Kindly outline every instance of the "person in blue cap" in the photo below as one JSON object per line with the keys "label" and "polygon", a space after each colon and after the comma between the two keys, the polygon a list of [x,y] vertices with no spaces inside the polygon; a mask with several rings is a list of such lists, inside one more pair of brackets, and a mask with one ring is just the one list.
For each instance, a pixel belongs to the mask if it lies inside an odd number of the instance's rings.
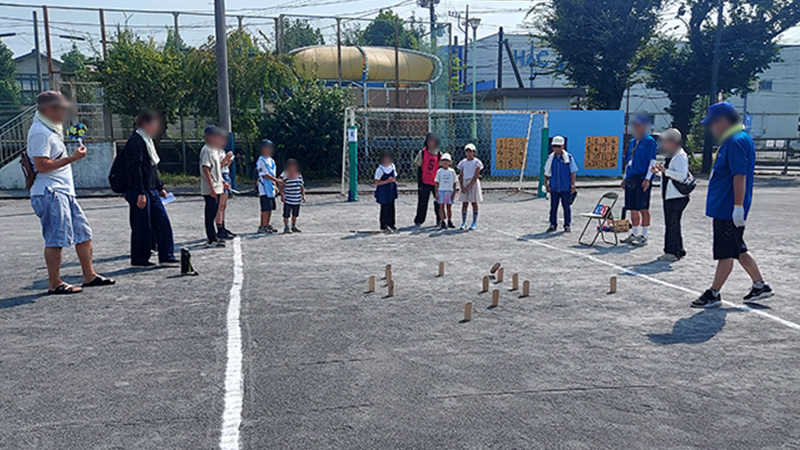
{"label": "person in blue cap", "polygon": [[718,262],[712,286],[690,305],[696,308],[713,308],[721,305],[721,296],[720,291],[732,270],[736,258],[754,282],[750,291],[744,298],[744,302],[753,302],[773,296],[773,291],[764,281],[755,259],[750,253],[743,239],[746,221],[752,201],[755,161],[755,146],[753,140],[745,131],[739,115],[734,106],[726,101],[709,106],[706,117],[701,122],[717,140],[720,145],[714,164],[707,192],[706,215],[713,219],[713,257]]}
{"label": "person in blue cap", "polygon": [[624,175],[622,183],[625,194],[625,208],[630,214],[633,227],[631,235],[621,241],[625,243],[638,246],[646,245],[649,226],[651,218],[649,210],[650,205],[651,181],[653,174],[650,169],[656,163],[657,143],[648,132],[651,125],[649,116],[642,114],[636,114],[631,119],[631,129],[633,137],[628,144],[624,154]]}

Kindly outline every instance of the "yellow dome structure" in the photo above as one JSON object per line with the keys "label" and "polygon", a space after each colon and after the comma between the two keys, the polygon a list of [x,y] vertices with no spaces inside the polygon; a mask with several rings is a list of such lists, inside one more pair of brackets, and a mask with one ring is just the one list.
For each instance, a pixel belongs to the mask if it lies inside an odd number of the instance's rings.
{"label": "yellow dome structure", "polygon": [[[341,46],[341,54],[342,80],[356,82],[395,82],[395,49],[391,47],[375,47]],[[440,59],[434,55],[407,49],[400,49],[398,53],[399,69],[399,81],[406,83],[428,83],[435,82],[441,74],[442,69]],[[305,67],[321,79],[328,80],[335,80],[339,79],[338,70],[338,52],[336,46],[315,46],[298,49],[292,52],[301,62]]]}

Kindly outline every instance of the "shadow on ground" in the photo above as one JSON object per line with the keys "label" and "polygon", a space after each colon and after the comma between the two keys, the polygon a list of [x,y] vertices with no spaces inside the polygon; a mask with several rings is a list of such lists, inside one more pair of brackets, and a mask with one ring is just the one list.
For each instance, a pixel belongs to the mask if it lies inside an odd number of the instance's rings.
{"label": "shadow on ground", "polygon": [[702,311],[690,317],[679,319],[673,326],[672,333],[660,334],[647,334],[650,341],[656,344],[662,345],[683,344],[699,344],[707,342],[716,336],[725,326],[727,314],[732,311],[735,312],[740,310],[733,308],[716,308]]}

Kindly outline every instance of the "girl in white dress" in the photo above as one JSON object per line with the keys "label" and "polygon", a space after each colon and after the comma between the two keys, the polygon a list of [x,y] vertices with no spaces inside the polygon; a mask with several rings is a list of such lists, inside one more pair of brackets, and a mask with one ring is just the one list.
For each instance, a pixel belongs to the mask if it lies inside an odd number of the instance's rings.
{"label": "girl in white dress", "polygon": [[465,146],[466,158],[460,161],[457,167],[459,174],[459,180],[461,187],[459,194],[460,201],[462,202],[462,223],[459,230],[465,230],[468,208],[469,204],[472,203],[473,213],[472,225],[468,229],[473,230],[477,229],[478,209],[478,203],[483,201],[482,192],[480,182],[480,172],[484,167],[482,162],[476,158],[477,149],[474,144],[470,143]]}

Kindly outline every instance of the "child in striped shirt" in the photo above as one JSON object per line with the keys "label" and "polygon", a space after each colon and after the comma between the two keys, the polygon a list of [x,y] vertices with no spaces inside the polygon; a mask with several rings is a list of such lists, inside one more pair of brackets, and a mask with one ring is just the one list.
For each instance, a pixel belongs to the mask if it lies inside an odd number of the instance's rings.
{"label": "child in striped shirt", "polygon": [[[305,189],[303,179],[299,169],[299,164],[297,160],[291,158],[286,161],[285,169],[280,177],[284,183],[284,187],[281,191],[280,195],[284,205],[283,213],[284,229],[284,234],[298,233],[302,231],[297,228],[297,219],[299,215],[300,205],[305,202]],[[291,217],[291,228],[288,224]]]}

